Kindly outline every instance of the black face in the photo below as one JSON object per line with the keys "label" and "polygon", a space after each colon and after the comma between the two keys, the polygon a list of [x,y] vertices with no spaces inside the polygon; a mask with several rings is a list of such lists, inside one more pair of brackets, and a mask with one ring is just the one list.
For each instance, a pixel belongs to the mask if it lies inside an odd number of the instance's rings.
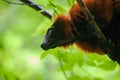
{"label": "black face", "polygon": [[68,36],[66,36],[66,34],[63,30],[63,28],[62,30],[60,26],[64,26],[62,25],[59,26],[59,24],[54,23],[51,28],[49,28],[45,36],[45,38],[42,44],[41,43],[41,47],[45,50],[49,50],[48,49],[57,47],[58,46],[63,46],[67,44],[73,43],[75,40],[75,39],[71,34]]}

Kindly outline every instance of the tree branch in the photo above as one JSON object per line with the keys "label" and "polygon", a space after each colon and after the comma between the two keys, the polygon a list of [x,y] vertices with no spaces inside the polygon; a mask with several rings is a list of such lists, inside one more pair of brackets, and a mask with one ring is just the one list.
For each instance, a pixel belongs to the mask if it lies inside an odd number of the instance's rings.
{"label": "tree branch", "polygon": [[108,55],[112,60],[117,61],[120,65],[120,53],[119,55],[120,51],[116,46],[114,43],[112,43],[108,40],[107,39],[103,33],[100,28],[97,24],[93,17],[92,16],[90,12],[82,0],[77,0],[77,1],[83,12],[86,17],[89,24],[92,25],[93,28],[95,32],[94,34],[98,37],[99,41],[98,43],[100,47],[104,52],[108,54]]}
{"label": "tree branch", "polygon": [[68,77],[64,69],[61,58],[60,57],[59,62],[60,66],[64,76],[66,80],[68,80]]}
{"label": "tree branch", "polygon": [[31,0],[20,0],[20,1],[29,6],[37,11],[41,11],[41,14],[45,16],[50,19],[52,19],[52,14],[46,10],[45,11],[44,7],[39,5],[35,3]]}
{"label": "tree branch", "polygon": [[12,2],[7,0],[3,0],[3,1],[11,4],[19,5],[23,5],[25,4],[14,2]]}
{"label": "tree branch", "polygon": [[87,7],[86,6],[83,2],[82,0],[77,0],[78,3],[81,8],[87,19],[89,24],[93,26],[95,30],[97,35],[100,39],[107,40],[103,33],[99,27],[94,19],[94,18],[91,14]]}

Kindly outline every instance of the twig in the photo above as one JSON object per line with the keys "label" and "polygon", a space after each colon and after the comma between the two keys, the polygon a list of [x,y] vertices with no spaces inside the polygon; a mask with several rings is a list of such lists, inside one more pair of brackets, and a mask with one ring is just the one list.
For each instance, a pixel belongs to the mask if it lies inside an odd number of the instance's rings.
{"label": "twig", "polygon": [[3,0],[3,1],[11,4],[20,5],[26,5],[22,3],[12,2],[7,0]]}
{"label": "twig", "polygon": [[[45,8],[35,3],[32,0],[19,0],[37,11],[41,11],[41,14],[49,18],[49,19],[52,19],[52,14],[46,10],[44,9]],[[41,11],[42,10],[42,11]]]}
{"label": "twig", "polygon": [[64,75],[66,80],[68,80],[68,77],[64,69],[61,58],[60,57],[59,62],[60,66],[62,71]]}
{"label": "twig", "polygon": [[52,19],[52,15],[49,11],[45,10],[46,9],[42,6],[35,3],[31,0],[21,0],[19,1],[24,2],[22,3],[13,2],[6,0],[2,0],[4,1],[11,4],[20,5],[27,5],[32,8],[36,10],[37,11],[38,11],[43,15],[50,19]]}
{"label": "twig", "polygon": [[97,35],[100,39],[107,40],[103,33],[99,27],[96,22],[92,16],[90,12],[86,6],[83,2],[82,0],[77,0],[78,3],[86,17],[90,25],[92,25],[96,31],[96,34],[99,34]]}
{"label": "twig", "polygon": [[44,9],[44,7],[39,5],[35,3],[31,0],[19,0],[22,2],[32,8],[36,10],[36,11],[40,11],[42,15],[46,16],[47,18],[52,19],[52,14],[48,11]]}
{"label": "twig", "polygon": [[100,48],[106,53],[107,53],[109,57],[113,60],[118,62],[120,65],[120,53],[119,55],[120,51],[116,46],[114,43],[112,43],[108,40],[107,39],[104,35],[100,28],[97,24],[93,17],[92,16],[90,12],[86,6],[83,2],[82,0],[77,0],[77,1],[83,12],[87,19],[89,24],[92,25],[93,28],[95,32],[95,35],[98,37],[99,41]]}

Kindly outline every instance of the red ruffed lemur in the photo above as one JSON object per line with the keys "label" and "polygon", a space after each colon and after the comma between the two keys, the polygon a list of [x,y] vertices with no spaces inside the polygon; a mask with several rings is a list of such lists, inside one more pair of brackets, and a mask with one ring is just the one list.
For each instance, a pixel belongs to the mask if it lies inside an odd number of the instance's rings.
{"label": "red ruffed lemur", "polygon": [[[44,40],[41,46],[44,50],[46,50],[57,47],[61,46],[66,47],[74,43],[81,49],[88,52],[95,52],[99,54],[108,53],[108,55],[111,59],[120,63],[120,50],[119,52],[120,46],[120,0],[83,0],[90,12],[94,17],[95,20],[102,31],[107,39],[108,39],[108,42],[111,41],[113,45],[112,46],[108,43],[101,40],[95,35],[93,34],[94,30],[93,30],[91,25],[88,22],[80,7],[77,2],[75,3],[66,15],[59,15],[56,17],[55,18],[53,25],[49,28],[47,32]],[[106,47],[111,47],[112,50],[109,53],[109,50],[105,50],[108,48]]]}

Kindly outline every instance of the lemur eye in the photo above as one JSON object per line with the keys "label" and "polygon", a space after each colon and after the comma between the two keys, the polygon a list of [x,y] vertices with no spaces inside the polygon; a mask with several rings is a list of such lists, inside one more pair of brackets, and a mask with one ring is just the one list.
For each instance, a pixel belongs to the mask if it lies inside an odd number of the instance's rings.
{"label": "lemur eye", "polygon": [[48,29],[47,34],[49,36],[50,36],[53,30],[52,29]]}

